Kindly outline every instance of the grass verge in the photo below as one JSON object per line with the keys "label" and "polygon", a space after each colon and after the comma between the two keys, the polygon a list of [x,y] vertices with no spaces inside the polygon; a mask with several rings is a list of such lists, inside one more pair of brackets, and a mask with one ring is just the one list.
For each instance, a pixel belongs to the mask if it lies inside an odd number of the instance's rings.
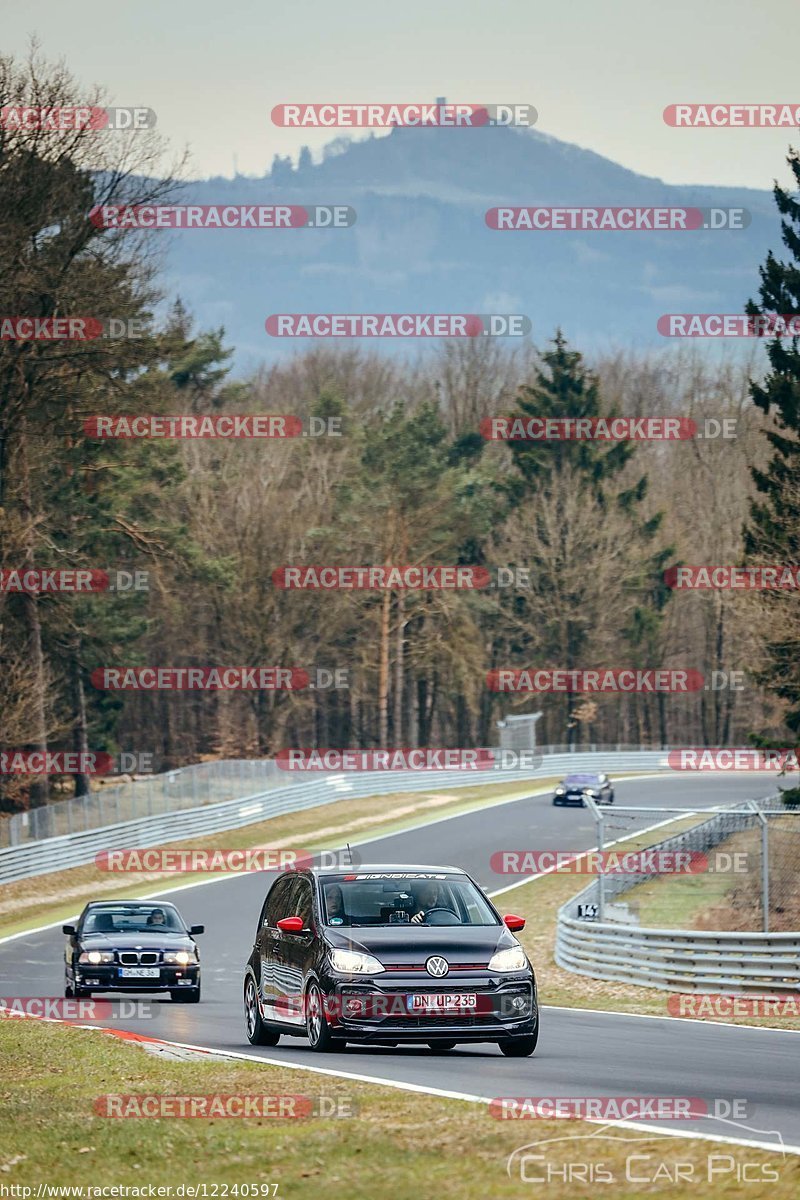
{"label": "grass verge", "polygon": [[[170,1062],[102,1034],[33,1020],[0,1020],[0,1050],[4,1122],[0,1138],[0,1185],[34,1188],[38,1185],[129,1187],[172,1186],[207,1184],[207,1196],[226,1195],[214,1185],[227,1185],[227,1196],[247,1195],[241,1185],[277,1184],[277,1198],[369,1200],[379,1194],[402,1200],[429,1197],[480,1200],[531,1195],[530,1182],[506,1173],[507,1158],[516,1148],[545,1139],[596,1136],[600,1128],[580,1122],[497,1121],[484,1105],[412,1093],[267,1065],[201,1060]],[[546,1189],[551,1200],[596,1192],[596,1181],[564,1181],[563,1162],[583,1162],[591,1176],[601,1166],[618,1181],[613,1195],[627,1198],[642,1194],[642,1184],[628,1177],[646,1174],[654,1180],[644,1190],[659,1197],[686,1197],[686,1171],[693,1171],[693,1195],[699,1199],[741,1194],[735,1180],[746,1161],[751,1175],[771,1170],[778,1174],[768,1191],[773,1200],[788,1200],[800,1191],[800,1159],[771,1152],[615,1129],[629,1140],[573,1140],[537,1147],[556,1173]],[[357,1111],[349,1118],[269,1119],[111,1118],[95,1115],[94,1099],[108,1094],[216,1095],[324,1095]],[[528,1176],[552,1169],[538,1161],[527,1165]],[[674,1178],[680,1164],[684,1180]]]}

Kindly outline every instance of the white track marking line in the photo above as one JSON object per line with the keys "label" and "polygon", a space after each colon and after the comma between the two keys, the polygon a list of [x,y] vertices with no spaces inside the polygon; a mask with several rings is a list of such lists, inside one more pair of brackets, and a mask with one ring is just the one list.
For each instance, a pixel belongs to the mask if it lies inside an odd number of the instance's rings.
{"label": "white track marking line", "polygon": [[594,1013],[605,1016],[628,1017],[635,1019],[648,1019],[660,1021],[693,1023],[703,1025],[708,1025],[730,1029],[745,1029],[758,1032],[781,1032],[787,1034],[800,1034],[800,1029],[790,1029],[777,1026],[766,1026],[744,1025],[735,1023],[702,1018],[676,1017],[668,1015],[632,1013],[616,1010],[586,1009],[543,1004],[540,1008],[555,1012],[578,1013],[588,1016]]}

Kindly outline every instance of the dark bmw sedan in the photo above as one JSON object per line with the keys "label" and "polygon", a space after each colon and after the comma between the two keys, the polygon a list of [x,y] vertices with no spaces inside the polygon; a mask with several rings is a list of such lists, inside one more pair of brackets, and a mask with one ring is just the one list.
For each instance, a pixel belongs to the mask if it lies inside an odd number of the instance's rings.
{"label": "dark bmw sedan", "polygon": [[97,992],[169,992],[174,1001],[196,1003],[200,1001],[201,983],[199,954],[194,937],[205,932],[202,925],[187,927],[175,906],[161,901],[115,901],[88,903],[76,925],[63,925],[63,932],[68,938],[65,950],[65,997],[82,998]]}
{"label": "dark bmw sedan", "polygon": [[477,884],[458,867],[375,866],[328,872],[307,870],[281,874],[268,892],[256,928],[253,949],[245,969],[244,1002],[247,1037],[251,1043],[275,1046],[282,1034],[306,1036],[315,1051],[331,1051],[352,1043],[387,1045],[422,1043],[435,1050],[447,1050],[462,1042],[496,1042],[506,1056],[532,1055],[538,1040],[539,1019],[534,972],[514,933],[526,924],[521,917],[501,916]]}
{"label": "dark bmw sedan", "polygon": [[598,803],[614,804],[614,791],[608,775],[603,773],[579,773],[567,775],[555,789],[553,797],[553,805],[568,805],[572,804],[584,806],[586,796],[589,796]]}

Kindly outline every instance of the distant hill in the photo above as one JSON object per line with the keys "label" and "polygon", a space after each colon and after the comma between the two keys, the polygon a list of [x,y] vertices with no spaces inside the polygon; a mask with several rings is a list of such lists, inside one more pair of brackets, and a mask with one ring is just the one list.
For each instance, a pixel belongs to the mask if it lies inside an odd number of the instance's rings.
{"label": "distant hill", "polygon": [[[396,129],[388,136],[332,143],[318,165],[305,153],[296,169],[282,159],[262,178],[207,179],[186,184],[179,200],[204,204],[238,203],[349,204],[357,210],[357,224],[344,230],[201,230],[169,233],[168,287],[182,296],[203,326],[224,324],[240,371],[281,356],[309,342],[282,341],[265,335],[263,320],[272,312],[524,312],[532,319],[534,340],[541,344],[558,324],[581,350],[612,343],[629,345],[664,344],[656,330],[657,316],[670,311],[738,311],[758,287],[758,268],[768,248],[779,249],[779,223],[770,192],[747,189],[675,186],[634,173],[594,153],[529,129]],[[485,227],[484,214],[489,207],[504,205],[686,205],[748,208],[753,220],[746,230],[711,232],[496,232]],[[415,350],[424,343],[371,341],[370,348]]]}

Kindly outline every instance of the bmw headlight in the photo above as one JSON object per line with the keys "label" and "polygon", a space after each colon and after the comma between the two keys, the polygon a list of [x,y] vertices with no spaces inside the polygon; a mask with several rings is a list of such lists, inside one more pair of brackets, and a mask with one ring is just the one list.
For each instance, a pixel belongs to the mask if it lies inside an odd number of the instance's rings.
{"label": "bmw headlight", "polygon": [[333,969],[344,973],[374,975],[383,972],[385,968],[376,957],[369,954],[336,948],[331,950],[330,959]]}
{"label": "bmw headlight", "polygon": [[599,798],[600,794],[599,790],[591,788],[583,788],[583,794],[589,796],[593,798]]}
{"label": "bmw headlight", "polygon": [[79,963],[96,965],[101,964],[114,963],[114,953],[110,951],[101,951],[93,950],[86,952],[82,952],[79,957]]}
{"label": "bmw headlight", "polygon": [[488,963],[488,971],[508,972],[523,970],[528,967],[528,960],[523,950],[519,945],[496,952]]}
{"label": "bmw headlight", "polygon": [[555,794],[557,795],[561,795],[565,794],[566,789],[562,786],[558,786],[555,790]]}
{"label": "bmw headlight", "polygon": [[176,951],[165,951],[163,955],[163,960],[165,964],[182,965],[186,965],[196,961],[196,955],[184,950]]}

